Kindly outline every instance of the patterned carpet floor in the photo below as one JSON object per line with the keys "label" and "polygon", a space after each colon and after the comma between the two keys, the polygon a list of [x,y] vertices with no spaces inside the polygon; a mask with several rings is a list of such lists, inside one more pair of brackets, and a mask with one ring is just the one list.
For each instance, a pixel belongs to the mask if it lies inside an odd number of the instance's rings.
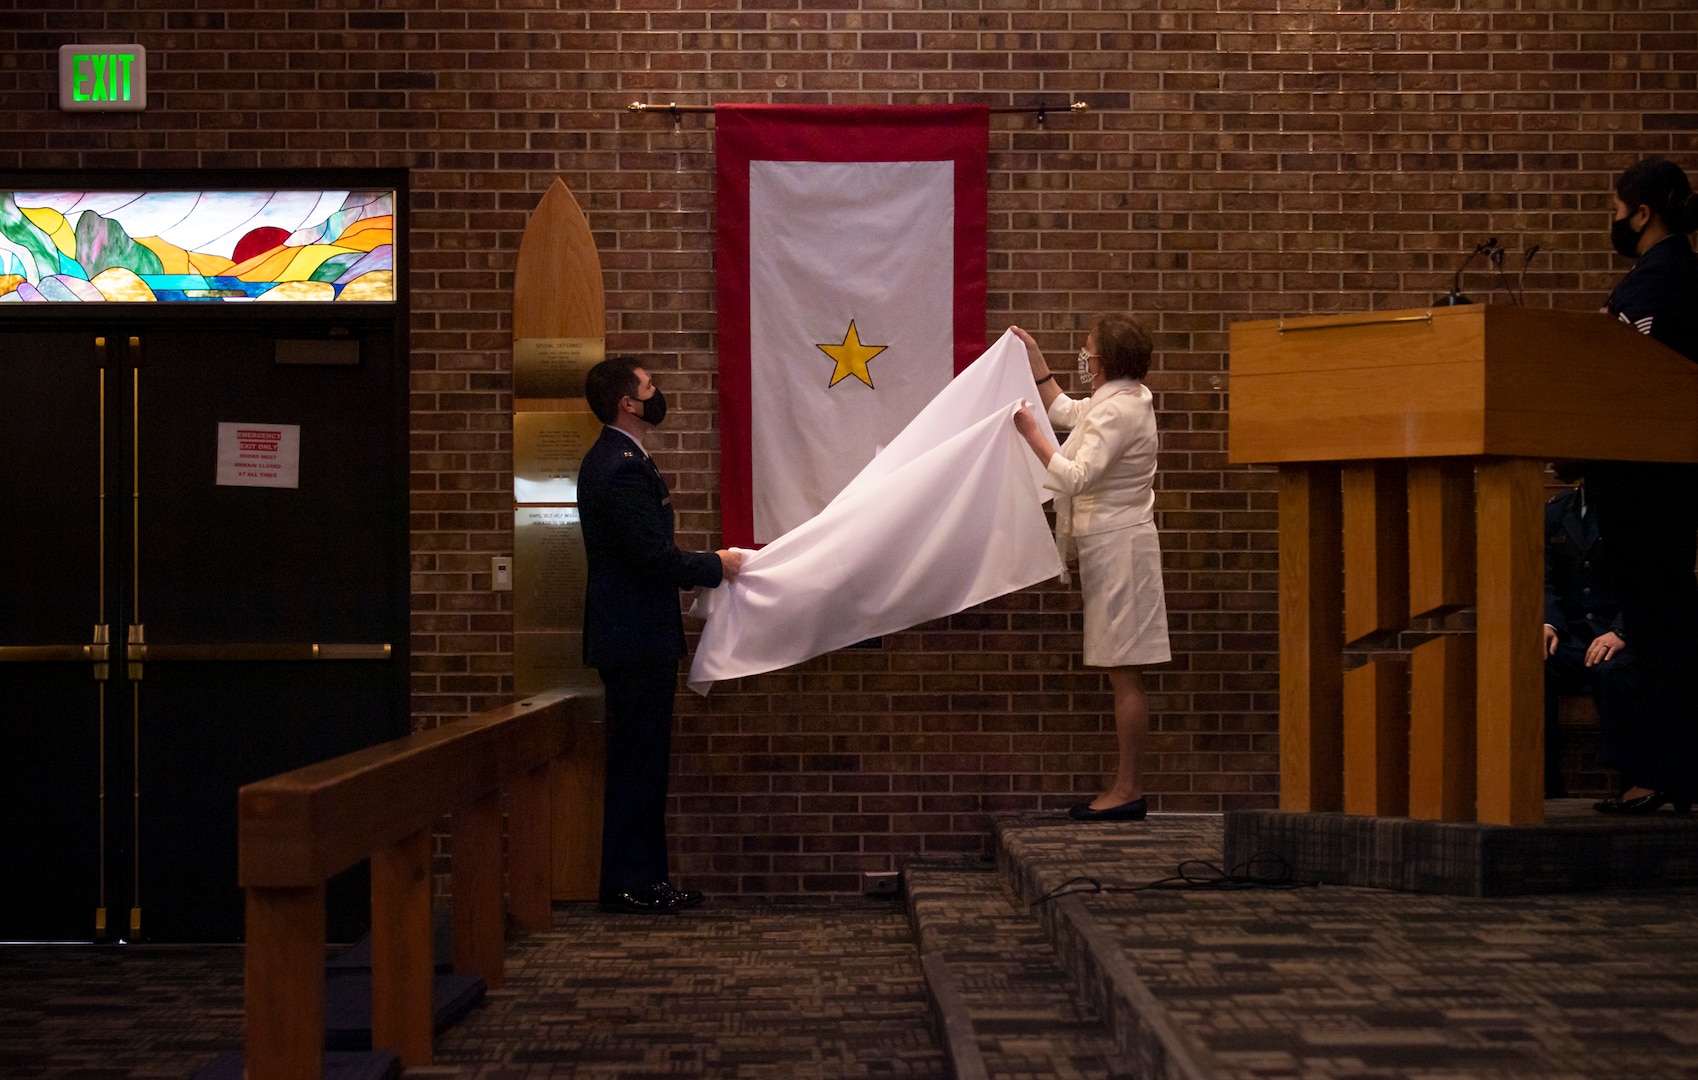
{"label": "patterned carpet floor", "polygon": [[17,1080],[51,1077],[84,1080],[180,1080],[222,1052],[241,1047],[243,1022],[243,952],[236,946],[7,946],[0,946],[0,1077]]}
{"label": "patterned carpet floor", "polygon": [[[519,1078],[573,1076],[628,1080],[658,1077],[944,1079],[949,1068],[933,1035],[918,958],[904,909],[889,900],[828,904],[762,905],[723,903],[673,917],[607,916],[584,904],[558,907],[553,929],[509,944],[505,985],[438,1041],[436,1066],[407,1073],[410,1078]],[[242,1040],[242,952],[236,947],[147,947],[4,946],[0,948],[0,1078],[97,1080],[181,1079]]]}
{"label": "patterned carpet floor", "polygon": [[[1220,819],[1167,814],[1138,825],[1078,825],[1051,815],[997,823],[1005,859],[997,872],[936,873],[915,898],[936,929],[921,929],[929,948],[947,953],[963,994],[978,1015],[980,1046],[993,1075],[1049,1078],[1120,1073],[1119,1059],[1092,1026],[1098,1003],[1075,1000],[1032,916],[1030,901],[1060,887],[1120,953],[1164,1015],[1219,1080],[1569,1080],[1631,1076],[1698,1080],[1698,890],[1673,889],[1478,900],[1327,886],[1286,891],[1130,890],[1171,873],[1186,858],[1219,859]],[[738,1078],[948,1078],[951,1066],[935,1035],[913,927],[897,902],[872,900],[762,905],[723,900],[675,917],[606,916],[583,904],[557,907],[552,931],[509,943],[506,984],[438,1041],[437,1063],[408,1080],[515,1080],[557,1076],[620,1080],[683,1076]],[[0,1078],[179,1079],[242,1041],[242,950],[234,947],[0,946]]]}
{"label": "patterned carpet floor", "polygon": [[[1174,1029],[1201,1051],[1196,1056],[1218,1080],[1300,1077],[1306,1080],[1613,1080],[1617,1077],[1698,1078],[1698,951],[1693,946],[1698,889],[1615,891],[1481,899],[1332,886],[1291,889],[1147,888],[1191,858],[1219,862],[1220,818],[1182,815],[1154,817],[1141,825],[1066,826],[1053,819],[999,822],[1006,879],[1030,899],[1075,890],[1089,917],[1113,940]],[[1195,863],[1187,871],[1199,880],[1211,874]]]}
{"label": "patterned carpet floor", "polygon": [[469,1080],[504,1080],[559,1075],[627,1080],[668,1076],[747,1078],[946,1078],[949,1069],[931,1029],[926,995],[911,931],[902,908],[890,902],[788,906],[716,905],[670,917],[605,916],[586,909],[558,909],[553,930],[509,947],[506,986],[490,995],[485,1006],[439,1040],[437,1062]]}

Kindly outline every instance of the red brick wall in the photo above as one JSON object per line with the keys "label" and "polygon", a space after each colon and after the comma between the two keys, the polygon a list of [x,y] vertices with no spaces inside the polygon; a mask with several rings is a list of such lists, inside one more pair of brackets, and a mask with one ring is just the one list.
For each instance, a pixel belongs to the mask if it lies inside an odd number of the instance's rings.
{"label": "red brick wall", "polygon": [[[718,542],[711,120],[628,114],[628,101],[1090,102],[1086,115],[992,119],[990,335],[1018,321],[1061,358],[1079,347],[1086,314],[1128,307],[1154,322],[1162,445],[1159,505],[1175,660],[1155,675],[1150,786],[1163,810],[1270,806],[1277,787],[1274,504],[1270,472],[1225,465],[1227,326],[1246,317],[1414,306],[1445,290],[1459,255],[1490,234],[1512,250],[1544,248],[1526,282],[1529,304],[1595,307],[1621,270],[1606,243],[1609,178],[1648,152],[1698,167],[1698,19],[1689,0],[1148,0],[874,0],[837,4],[711,0],[298,0],[294,3],[0,2],[0,168],[110,168],[408,166],[412,171],[414,702],[425,725],[500,702],[510,692],[511,619],[503,596],[488,591],[488,555],[511,551],[509,317],[512,263],[526,216],[549,181],[563,176],[595,228],[607,278],[609,349],[647,356],[679,406],[659,438],[658,462],[674,478],[684,543],[705,548]],[[681,699],[675,770],[677,870],[693,886],[755,894],[856,890],[858,871],[895,868],[906,854],[980,851],[988,813],[1059,806],[1094,789],[1113,752],[1105,680],[1078,664],[1078,594],[1046,586],[801,667]],[[54,108],[56,46],[70,41],[137,41],[150,49],[150,111],[141,115],[65,115]]]}

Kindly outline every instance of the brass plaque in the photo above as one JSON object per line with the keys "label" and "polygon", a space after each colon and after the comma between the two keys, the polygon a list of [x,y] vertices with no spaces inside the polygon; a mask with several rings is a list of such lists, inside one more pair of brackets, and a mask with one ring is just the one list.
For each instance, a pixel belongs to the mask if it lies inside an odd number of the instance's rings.
{"label": "brass plaque", "polygon": [[523,507],[515,511],[515,543],[513,572],[515,627],[517,631],[540,630],[577,630],[582,628],[587,564],[577,507]]}
{"label": "brass plaque", "polygon": [[577,478],[583,455],[599,436],[603,424],[589,412],[520,412],[514,414],[514,500],[519,503],[572,503],[577,501]]}
{"label": "brass plaque", "polygon": [[514,638],[514,693],[520,697],[547,691],[560,686],[584,682],[586,678],[593,684],[597,681],[597,676],[584,670],[582,663],[582,635],[578,632],[517,632]]}
{"label": "brass plaque", "polygon": [[583,396],[586,375],[589,369],[605,357],[604,338],[533,338],[515,339],[513,357],[514,396],[520,398],[578,398]]}

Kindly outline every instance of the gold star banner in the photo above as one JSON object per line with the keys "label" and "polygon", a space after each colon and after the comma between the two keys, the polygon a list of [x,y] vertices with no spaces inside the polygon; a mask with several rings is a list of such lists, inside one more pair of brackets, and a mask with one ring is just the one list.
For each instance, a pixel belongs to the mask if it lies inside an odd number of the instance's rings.
{"label": "gold star banner", "polygon": [[984,106],[766,106],[717,109],[715,159],[720,189],[716,261],[720,300],[718,329],[722,528],[726,543],[767,544],[815,517],[981,350],[985,330],[987,114]]}
{"label": "gold star banner", "polygon": [[852,318],[841,344],[815,344],[819,349],[836,363],[827,387],[834,387],[842,380],[852,374],[869,388],[875,388],[867,363],[886,349],[883,345],[866,345],[861,342],[855,322]]}

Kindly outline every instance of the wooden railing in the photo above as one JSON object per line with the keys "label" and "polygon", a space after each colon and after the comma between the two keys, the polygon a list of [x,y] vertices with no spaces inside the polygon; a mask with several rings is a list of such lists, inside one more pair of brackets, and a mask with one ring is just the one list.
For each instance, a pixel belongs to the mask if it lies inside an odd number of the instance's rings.
{"label": "wooden railing", "polygon": [[373,1048],[397,1052],[405,1067],[427,1066],[432,1061],[431,836],[443,814],[452,814],[453,961],[456,970],[480,975],[491,988],[501,986],[504,930],[501,795],[506,794],[508,919],[518,933],[545,930],[551,923],[550,765],[571,750],[578,731],[601,717],[602,691],[599,684],[562,688],[404,738],[247,785],[239,792],[240,882],[246,894],[246,1074],[249,1080],[319,1080],[325,1039],[326,879],[366,858],[371,860]]}

